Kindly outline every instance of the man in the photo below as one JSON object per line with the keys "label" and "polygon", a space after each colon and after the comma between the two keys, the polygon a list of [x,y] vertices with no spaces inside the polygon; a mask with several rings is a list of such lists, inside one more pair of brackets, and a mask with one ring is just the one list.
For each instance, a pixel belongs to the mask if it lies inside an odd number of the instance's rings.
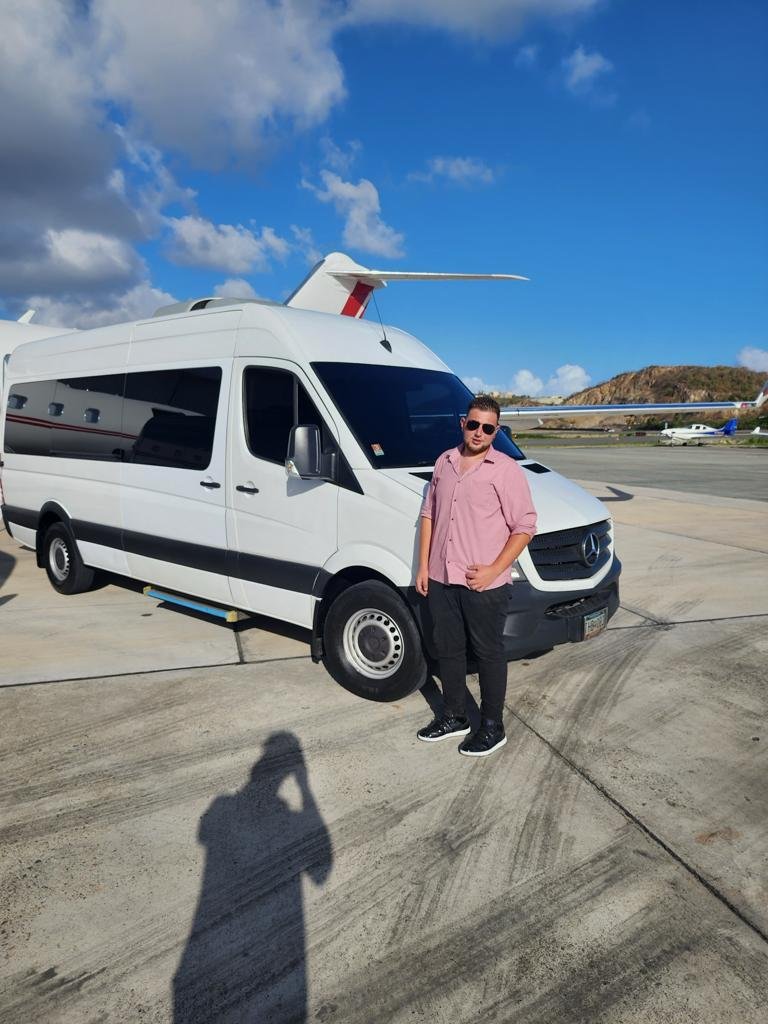
{"label": "man", "polygon": [[462,422],[463,444],[439,456],[421,511],[419,568],[416,583],[417,592],[428,599],[444,699],[443,713],[418,732],[418,738],[428,743],[470,734],[471,728],[466,713],[466,635],[470,638],[477,659],[482,703],[480,729],[460,744],[459,751],[468,756],[487,756],[507,743],[503,723],[507,668],[503,639],[511,567],[536,532],[536,516],[525,474],[514,460],[491,446],[499,428],[500,407],[495,400],[483,394],[474,398]]}

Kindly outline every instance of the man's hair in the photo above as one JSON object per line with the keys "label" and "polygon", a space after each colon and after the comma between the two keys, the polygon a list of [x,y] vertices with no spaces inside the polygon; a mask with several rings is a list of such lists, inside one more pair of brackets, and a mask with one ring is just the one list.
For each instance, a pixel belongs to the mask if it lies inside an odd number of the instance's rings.
{"label": "man's hair", "polygon": [[489,395],[483,394],[479,394],[472,399],[468,407],[467,414],[473,409],[495,413],[497,420],[500,420],[500,407],[497,401]]}

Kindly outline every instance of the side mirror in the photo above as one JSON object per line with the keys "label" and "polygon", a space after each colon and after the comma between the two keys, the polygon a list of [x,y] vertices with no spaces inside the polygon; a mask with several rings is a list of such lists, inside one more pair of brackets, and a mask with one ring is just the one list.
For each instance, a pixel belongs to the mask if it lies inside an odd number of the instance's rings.
{"label": "side mirror", "polygon": [[287,474],[296,478],[332,481],[335,477],[335,469],[336,457],[335,453],[323,453],[322,448],[320,430],[316,424],[295,426],[291,429],[285,466]]}

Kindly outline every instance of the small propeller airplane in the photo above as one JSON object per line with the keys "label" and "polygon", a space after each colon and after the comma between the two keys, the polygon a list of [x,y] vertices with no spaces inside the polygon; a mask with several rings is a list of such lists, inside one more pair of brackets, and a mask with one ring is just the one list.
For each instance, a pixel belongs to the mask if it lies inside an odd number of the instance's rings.
{"label": "small propeller airplane", "polygon": [[699,423],[695,423],[685,427],[666,427],[659,433],[659,444],[674,445],[701,445],[736,435],[738,418],[731,418],[722,428],[715,428],[711,426]]}
{"label": "small propeller airplane", "polygon": [[[527,277],[511,274],[416,272],[371,269],[359,264],[343,253],[333,252],[321,259],[282,305],[289,307],[358,318],[363,317],[374,291],[387,286],[387,282],[476,280],[529,281]],[[739,401],[587,405],[569,405],[504,407],[501,412],[501,424],[517,430],[542,426],[542,420],[561,419],[597,415],[607,417],[695,412],[760,408],[768,399],[768,380],[754,401]],[[72,330],[59,327],[45,327],[31,322],[35,312],[29,309],[16,321],[0,321],[0,381],[4,357],[22,342],[68,333]],[[156,317],[247,301],[278,305],[269,301],[216,296],[210,296],[183,301],[161,308],[154,312]]]}

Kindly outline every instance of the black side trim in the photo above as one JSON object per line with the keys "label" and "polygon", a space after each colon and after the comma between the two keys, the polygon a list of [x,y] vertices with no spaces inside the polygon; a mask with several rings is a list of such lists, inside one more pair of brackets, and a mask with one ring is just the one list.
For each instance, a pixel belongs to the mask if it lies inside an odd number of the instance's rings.
{"label": "black side trim", "polygon": [[410,474],[425,480],[431,482],[433,475],[433,471],[427,472],[413,472]]}
{"label": "black side trim", "polygon": [[71,526],[76,540],[97,544],[122,550],[121,529],[113,527],[76,520],[71,522]]}
{"label": "black side trim", "polygon": [[[92,543],[138,555],[296,592],[321,597],[331,577],[327,571],[315,566],[195,544],[73,519],[70,525],[76,540]],[[40,513],[12,506],[2,506],[2,516],[7,528],[9,523],[37,530]]]}
{"label": "black side trim", "polygon": [[229,553],[233,559],[231,575],[244,580],[306,594],[313,594],[315,582],[321,570],[315,566],[241,553]]}
{"label": "black side trim", "polygon": [[3,506],[3,519],[11,522],[19,526],[37,530],[39,519],[39,513],[34,511],[8,505]]}
{"label": "black side trim", "polygon": [[321,596],[330,575],[318,567],[176,540],[80,521],[73,521],[72,526],[76,539],[122,550],[134,554],[192,568],[314,596]]}
{"label": "black side trim", "polygon": [[541,474],[550,472],[549,468],[535,462],[530,463],[524,464],[523,468],[537,474]]}

